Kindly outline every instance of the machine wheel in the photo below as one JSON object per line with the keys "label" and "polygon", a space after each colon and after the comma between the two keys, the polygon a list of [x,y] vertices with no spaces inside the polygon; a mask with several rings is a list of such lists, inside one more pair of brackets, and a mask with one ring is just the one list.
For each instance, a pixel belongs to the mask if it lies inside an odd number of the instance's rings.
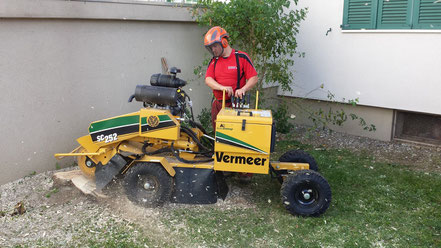
{"label": "machine wheel", "polygon": [[[94,178],[95,174],[96,166],[94,162],[89,158],[87,156],[81,155],[83,156],[78,156],[76,157],[77,161],[77,164],[84,175],[90,178]],[[78,152],[81,153],[87,152],[88,151],[84,148],[82,146]]]}
{"label": "machine wheel", "polygon": [[170,199],[172,187],[172,178],[161,165],[153,163],[139,163],[133,167],[125,174],[124,185],[127,196],[131,201],[142,206],[151,207],[159,206]]}
{"label": "machine wheel", "polygon": [[306,152],[302,150],[292,150],[285,152],[279,159],[280,162],[289,162],[308,163],[309,165],[309,169],[314,171],[318,171],[318,166],[314,158]]}
{"label": "machine wheel", "polygon": [[327,181],[317,172],[309,170],[302,170],[288,176],[284,181],[281,188],[282,203],[289,212],[294,215],[307,216],[318,216],[325,212],[329,206],[331,201],[331,189]]}

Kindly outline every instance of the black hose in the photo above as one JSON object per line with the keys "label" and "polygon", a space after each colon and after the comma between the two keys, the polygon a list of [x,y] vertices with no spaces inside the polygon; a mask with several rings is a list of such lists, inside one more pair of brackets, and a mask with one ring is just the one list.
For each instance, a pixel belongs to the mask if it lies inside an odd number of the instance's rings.
{"label": "black hose", "polygon": [[213,159],[212,158],[203,160],[188,160],[184,159],[179,156],[179,152],[177,152],[174,148],[174,142],[172,142],[171,146],[171,150],[173,154],[176,158],[177,159],[182,162],[185,163],[204,163],[213,161]]}
{"label": "black hose", "polygon": [[190,106],[191,114],[192,121],[194,121],[194,116],[192,106]]}
{"label": "black hose", "polygon": [[165,152],[169,152],[172,150],[168,148],[163,148],[156,150],[152,152],[147,152],[146,149],[147,147],[153,145],[150,143],[144,143],[143,147],[142,148],[142,152],[146,155],[153,155]]}
{"label": "black hose", "polygon": [[[191,126],[192,124],[192,127],[196,127],[200,129],[204,134],[208,135],[208,133],[200,123],[190,120],[189,121]],[[214,140],[210,139],[205,137],[212,146],[214,146]]]}
{"label": "black hose", "polygon": [[191,120],[189,120],[190,124],[194,127],[196,127],[200,129],[204,134],[208,134],[207,132],[201,124]]}
{"label": "black hose", "polygon": [[199,149],[209,151],[211,152],[213,150],[204,146],[197,137],[196,133],[195,133],[190,129],[184,126],[181,126],[181,130],[191,137],[197,144],[199,148]]}

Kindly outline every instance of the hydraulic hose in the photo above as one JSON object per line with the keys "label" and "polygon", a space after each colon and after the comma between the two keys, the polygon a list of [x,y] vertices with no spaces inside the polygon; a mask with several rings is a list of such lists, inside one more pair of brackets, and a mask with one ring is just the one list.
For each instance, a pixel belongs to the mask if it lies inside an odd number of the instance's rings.
{"label": "hydraulic hose", "polygon": [[189,120],[190,124],[194,127],[196,127],[200,129],[204,134],[208,134],[207,132],[201,124],[191,120]]}
{"label": "hydraulic hose", "polygon": [[191,137],[197,144],[200,150],[206,150],[208,152],[212,152],[212,149],[210,149],[204,146],[197,137],[197,135],[190,129],[186,127],[182,126],[181,125],[181,130]]}
{"label": "hydraulic hose", "polygon": [[153,155],[165,152],[169,152],[172,150],[168,148],[163,148],[156,150],[152,152],[147,152],[146,149],[148,146],[153,145],[149,143],[145,143],[142,148],[142,152],[146,155]]}
{"label": "hydraulic hose", "polygon": [[[193,125],[191,126],[196,127],[200,129],[204,134],[208,135],[208,133],[200,123],[190,120],[189,119],[190,125]],[[208,141],[213,147],[214,145],[214,141],[210,139],[208,139]]]}
{"label": "hydraulic hose", "polygon": [[171,150],[173,154],[176,158],[177,159],[182,162],[185,163],[204,163],[213,161],[213,159],[212,158],[203,160],[188,160],[184,159],[179,156],[179,152],[177,152],[174,148],[174,142],[172,142],[171,146]]}

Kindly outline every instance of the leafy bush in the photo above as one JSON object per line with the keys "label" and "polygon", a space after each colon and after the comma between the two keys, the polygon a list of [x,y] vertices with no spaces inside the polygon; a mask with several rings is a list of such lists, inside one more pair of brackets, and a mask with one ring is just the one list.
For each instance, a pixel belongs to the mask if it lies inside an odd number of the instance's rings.
{"label": "leafy bush", "polygon": [[211,117],[211,113],[210,109],[206,108],[203,108],[201,112],[197,117],[197,118],[199,122],[204,128],[207,132],[209,134],[213,134],[213,131]]}
{"label": "leafy bush", "polygon": [[288,116],[288,108],[286,104],[280,104],[276,110],[272,110],[273,119],[275,123],[277,132],[285,134],[289,132],[293,128],[293,124],[289,122],[290,116]]}

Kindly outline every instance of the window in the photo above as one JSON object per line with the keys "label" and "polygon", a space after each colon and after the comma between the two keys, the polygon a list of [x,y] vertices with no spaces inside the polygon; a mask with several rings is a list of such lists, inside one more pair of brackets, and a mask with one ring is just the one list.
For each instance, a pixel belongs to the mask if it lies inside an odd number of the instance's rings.
{"label": "window", "polygon": [[344,0],[344,9],[342,29],[346,30],[361,29],[441,29],[441,0]]}
{"label": "window", "polygon": [[394,126],[394,139],[403,140],[413,141],[441,145],[441,116],[437,115],[426,114],[420,113],[401,111],[395,111]]}

